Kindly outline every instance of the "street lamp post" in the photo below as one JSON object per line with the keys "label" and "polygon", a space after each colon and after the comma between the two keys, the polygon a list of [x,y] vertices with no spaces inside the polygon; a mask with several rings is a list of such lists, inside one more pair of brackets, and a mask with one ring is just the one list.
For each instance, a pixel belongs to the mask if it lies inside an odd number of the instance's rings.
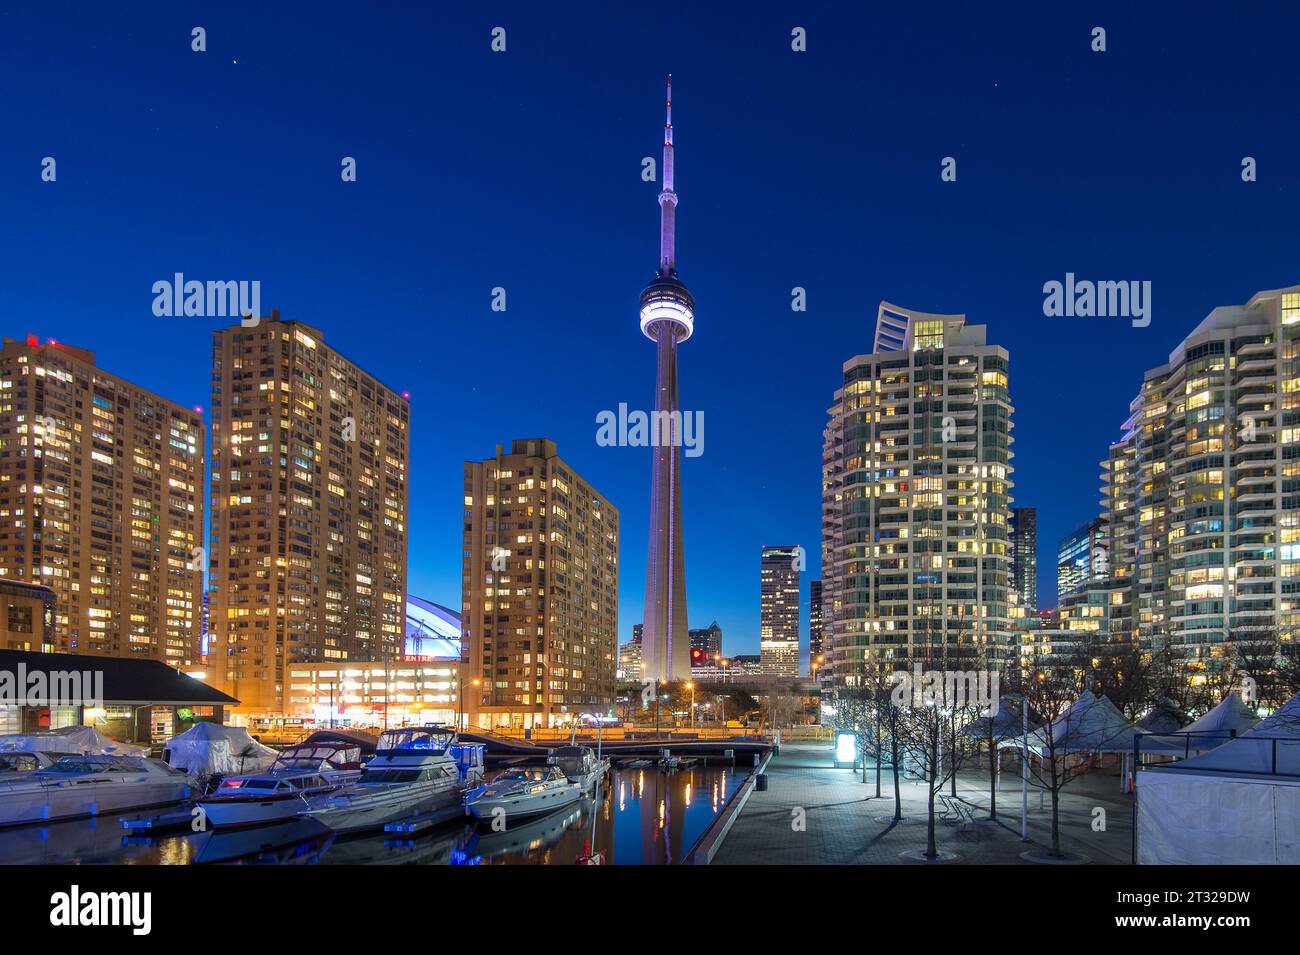
{"label": "street lamp post", "polygon": [[695,685],[693,682],[689,682],[685,685],[691,692],[690,723],[690,728],[694,730],[695,702]]}

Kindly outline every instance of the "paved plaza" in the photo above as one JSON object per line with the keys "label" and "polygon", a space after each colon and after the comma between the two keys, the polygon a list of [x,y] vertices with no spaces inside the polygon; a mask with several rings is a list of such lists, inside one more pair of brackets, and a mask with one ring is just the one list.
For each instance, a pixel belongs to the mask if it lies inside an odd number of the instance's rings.
{"label": "paved plaza", "polygon": [[[913,864],[899,857],[902,853],[926,848],[926,787],[907,778],[902,782],[903,823],[891,823],[894,807],[892,776],[884,770],[880,798],[875,797],[874,769],[864,785],[860,771],[833,768],[830,742],[784,744],[767,767],[768,790],[753,792],[714,859],[713,864]],[[958,773],[957,797],[976,821],[937,822],[937,848],[958,855],[949,864],[1030,864],[1019,856],[1027,850],[1051,848],[1051,794],[1031,787],[1029,798],[1029,843],[1021,842],[1021,782],[1017,767],[1003,771],[998,798],[998,821],[988,822],[989,788],[988,775],[973,771]],[[1075,779],[1064,788],[1061,799],[1062,849],[1087,856],[1092,864],[1130,864],[1132,797],[1120,794],[1116,775],[1097,773]],[[1105,809],[1105,831],[1093,831],[1095,807]]]}

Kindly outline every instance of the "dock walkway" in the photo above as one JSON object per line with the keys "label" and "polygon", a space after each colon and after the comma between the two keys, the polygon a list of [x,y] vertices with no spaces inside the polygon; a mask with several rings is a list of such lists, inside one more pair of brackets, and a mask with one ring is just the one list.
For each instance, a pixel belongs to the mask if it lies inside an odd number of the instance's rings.
{"label": "dock walkway", "polygon": [[[861,771],[833,768],[831,743],[785,743],[767,767],[768,790],[752,794],[713,858],[713,864],[912,864],[899,856],[905,851],[926,849],[926,790],[923,784],[908,780],[902,782],[903,823],[891,823],[894,807],[892,779],[887,769],[882,777],[881,798],[875,798],[874,770],[869,770],[869,783],[861,782]],[[988,822],[988,776],[972,771],[959,773],[957,797],[970,808],[975,824],[960,827],[939,822],[936,834],[938,849],[958,854],[952,864],[1028,864],[1019,855],[1026,850],[1050,847],[1050,796],[1031,787],[1029,799],[1029,845],[1020,841],[1021,795],[1019,774],[1004,771],[998,797],[998,822]],[[1120,795],[1115,776],[1101,775],[1074,780],[1062,792],[1061,832],[1063,848],[1088,855],[1093,864],[1128,864],[1130,859],[1131,797]],[[1106,831],[1092,830],[1095,806],[1105,809]]]}

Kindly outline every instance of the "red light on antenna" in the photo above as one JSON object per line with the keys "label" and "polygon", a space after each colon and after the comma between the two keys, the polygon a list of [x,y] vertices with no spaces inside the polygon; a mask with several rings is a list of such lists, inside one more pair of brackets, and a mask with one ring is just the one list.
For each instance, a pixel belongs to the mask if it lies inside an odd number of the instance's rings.
{"label": "red light on antenna", "polygon": [[37,335],[28,333],[26,341],[29,347],[39,347],[39,339]]}
{"label": "red light on antenna", "polygon": [[402,394],[402,395],[404,399],[409,401],[410,399],[410,392],[405,390]]}

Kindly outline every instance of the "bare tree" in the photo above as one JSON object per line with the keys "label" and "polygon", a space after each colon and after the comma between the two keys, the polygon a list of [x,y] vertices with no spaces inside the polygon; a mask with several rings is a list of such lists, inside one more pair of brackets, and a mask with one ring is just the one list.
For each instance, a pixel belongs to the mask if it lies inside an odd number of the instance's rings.
{"label": "bare tree", "polygon": [[937,858],[936,821],[935,800],[960,767],[968,738],[956,732],[956,726],[976,717],[979,711],[978,694],[972,694],[957,665],[970,660],[969,655],[955,652],[954,646],[924,647],[921,655],[914,658],[924,675],[918,687],[914,670],[895,686],[889,710],[898,714],[902,747],[927,786],[927,858]]}
{"label": "bare tree", "polygon": [[1128,724],[1118,722],[1097,724],[1093,719],[1095,708],[1105,706],[1103,697],[1093,696],[1091,703],[1083,702],[1083,694],[1092,690],[1095,678],[1088,652],[1040,660],[1022,683],[1023,702],[1044,721],[1041,729],[1031,732],[1028,746],[1038,750],[1037,764],[1030,758],[1030,774],[1040,787],[1049,791],[1051,796],[1051,856],[1063,857],[1060,840],[1060,796],[1065,786],[1089,771],[1091,754],[1109,746],[1126,731]]}

